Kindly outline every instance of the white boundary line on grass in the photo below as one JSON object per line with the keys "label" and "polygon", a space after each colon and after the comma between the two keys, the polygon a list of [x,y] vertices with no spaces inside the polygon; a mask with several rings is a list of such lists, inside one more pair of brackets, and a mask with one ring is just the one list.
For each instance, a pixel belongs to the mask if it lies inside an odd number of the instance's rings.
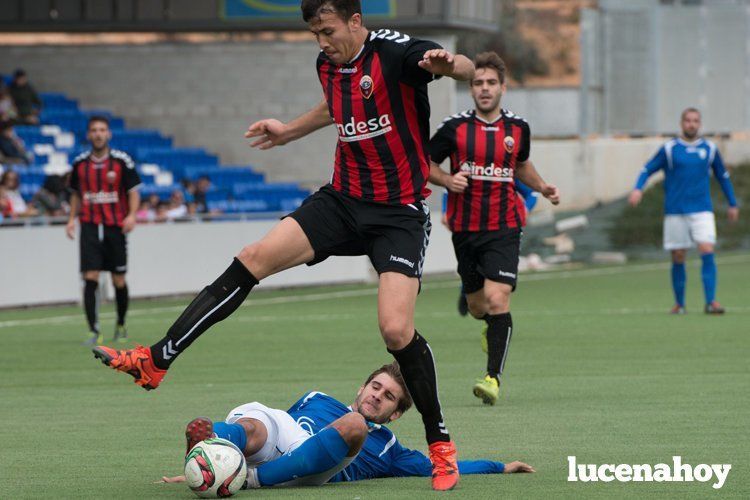
{"label": "white boundary line on grass", "polygon": [[[642,272],[668,269],[669,263],[650,263],[644,264],[564,271],[549,271],[523,275],[521,279],[522,282],[604,276],[635,272]],[[305,302],[376,295],[377,288],[373,288],[284,296],[246,301],[241,307],[248,307]],[[57,324],[80,320],[82,315],[76,314],[54,316],[42,318],[0,321],[0,329],[21,326],[29,326]],[[183,311],[186,306],[186,305],[136,309],[128,312],[129,316],[144,316],[161,313]],[[719,264],[750,262],[750,255],[735,255],[718,259]],[[661,312],[654,309],[612,309],[604,314],[630,314],[648,312]],[[440,283],[425,284],[423,289],[428,290],[448,288],[457,288],[457,284],[454,280]],[[102,313],[99,318],[107,319],[115,317],[114,313]],[[592,310],[587,310],[585,314],[593,314]],[[557,314],[560,312],[550,311],[550,314]],[[546,314],[540,310],[534,313]],[[524,314],[524,310],[517,313]]]}

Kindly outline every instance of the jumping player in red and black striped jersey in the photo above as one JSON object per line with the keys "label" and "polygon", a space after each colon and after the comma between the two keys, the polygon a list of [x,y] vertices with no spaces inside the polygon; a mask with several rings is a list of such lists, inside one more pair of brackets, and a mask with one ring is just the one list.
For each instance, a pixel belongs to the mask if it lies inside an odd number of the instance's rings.
{"label": "jumping player in red and black striped jersey", "polygon": [[[510,312],[510,296],[516,285],[521,235],[524,222],[523,205],[519,204],[514,182],[517,178],[555,204],[559,203],[559,192],[555,186],[545,183],[530,160],[530,130],[527,122],[509,111],[501,109],[500,102],[505,90],[505,64],[495,52],[478,54],[475,60],[476,73],[470,84],[470,91],[475,103],[475,109],[447,117],[430,142],[431,167],[430,182],[448,188],[447,218],[452,237],[463,287],[471,316],[486,322],[488,351],[487,374],[474,385],[473,392],[487,404],[494,404],[498,398],[500,379],[504,366],[512,333],[512,320]],[[443,171],[438,165],[450,157],[450,174]]]}
{"label": "jumping player in red and black striped jersey", "polygon": [[84,281],[84,307],[91,335],[86,344],[101,344],[102,338],[98,324],[96,295],[100,271],[110,271],[114,287],[117,306],[117,319],[114,340],[125,341],[127,337],[125,322],[129,299],[126,277],[127,265],[126,234],[133,230],[136,223],[135,214],[140,202],[138,188],[141,182],[133,161],[127,154],[109,147],[111,136],[108,119],[100,115],[89,118],[87,137],[92,146],[91,150],[80,155],[74,160],[70,180],[72,192],[70,203],[71,211],[66,231],[69,238],[74,239],[76,215],[80,221],[80,268]]}
{"label": "jumping player in red and black striped jersey", "polygon": [[120,351],[99,347],[94,349],[95,355],[112,368],[134,375],[138,384],[149,390],[158,386],[171,362],[209,327],[233,313],[260,279],[301,264],[313,265],[335,255],[368,255],[379,276],[378,313],[380,330],[387,347],[398,362],[410,392],[423,419],[433,465],[432,488],[439,490],[453,489],[458,480],[455,447],[445,427],[438,395],[435,365],[429,344],[414,328],[414,312],[431,225],[425,200],[429,165],[427,150],[429,139],[427,83],[442,75],[468,81],[475,74],[472,62],[464,56],[452,54],[433,42],[419,40],[399,32],[387,30],[369,32],[363,24],[359,0],[302,0],[301,10],[322,51],[316,64],[325,99],[308,112],[286,124],[270,118],[251,124],[246,134],[254,148],[269,149],[295,140],[334,123],[339,133],[332,181],[307,199],[300,208],[281,221],[261,241],[244,248],[229,268],[191,303],[162,340],[148,348]]}

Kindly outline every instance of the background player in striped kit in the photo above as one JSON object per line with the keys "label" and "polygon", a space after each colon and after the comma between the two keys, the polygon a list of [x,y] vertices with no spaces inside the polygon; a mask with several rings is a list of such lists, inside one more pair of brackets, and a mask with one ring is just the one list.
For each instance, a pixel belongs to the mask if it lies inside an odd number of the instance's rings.
{"label": "background player in striped kit", "polygon": [[630,205],[635,206],[640,203],[643,189],[649,177],[660,170],[664,170],[665,209],[664,228],[664,248],[671,252],[672,262],[671,276],[675,302],[671,314],[684,314],[686,278],[685,261],[687,250],[697,244],[702,260],[702,277],[705,301],[704,312],[708,314],[722,314],[726,311],[715,298],[717,275],[714,253],[716,238],[716,229],[709,184],[711,171],[718,182],[729,204],[727,215],[732,223],[739,218],[739,211],[731,182],[715,143],[698,136],[701,124],[701,114],[696,108],[687,108],[681,115],[682,135],[665,143],[643,169],[629,198]]}
{"label": "background player in striped kit", "polygon": [[368,31],[363,22],[359,0],[302,0],[302,13],[321,50],[316,64],[325,99],[308,112],[286,124],[271,118],[251,124],[246,134],[254,148],[267,149],[293,141],[334,123],[339,131],[332,181],[308,198],[301,207],[277,224],[260,242],[246,246],[223,274],[206,288],[191,303],[162,339],[152,346],[120,351],[98,346],[93,353],[108,366],[132,375],[143,388],[156,389],[171,363],[210,326],[232,314],[262,278],[302,264],[314,265],[333,255],[368,255],[379,276],[378,313],[379,328],[389,352],[397,359],[417,409],[421,413],[433,465],[432,487],[437,490],[451,490],[459,481],[455,447],[445,426],[437,389],[437,375],[431,347],[415,329],[414,312],[431,225],[428,208],[423,199],[427,196],[429,123],[427,84],[442,75],[465,81],[474,76],[474,66],[467,57],[450,53],[433,42],[419,40],[393,30]]}
{"label": "background player in striped kit", "polygon": [[[510,296],[516,285],[521,235],[524,215],[516,200],[514,181],[516,176],[531,189],[538,192],[555,204],[559,202],[559,190],[541,179],[529,157],[530,147],[530,130],[525,120],[500,107],[500,102],[505,90],[505,64],[495,52],[478,54],[475,60],[476,72],[470,84],[470,91],[475,103],[475,109],[446,118],[430,142],[431,167],[430,181],[449,190],[447,217],[458,262],[458,267],[471,316],[486,322],[488,350],[487,374],[473,386],[473,393],[486,404],[494,404],[498,399],[500,379],[506,360],[513,327],[510,309]],[[450,174],[442,171],[438,165],[450,156]]]}
{"label": "background player in striped kit", "polygon": [[84,281],[84,308],[90,331],[90,337],[85,343],[91,345],[101,344],[102,338],[98,323],[97,289],[100,271],[110,271],[115,293],[117,312],[117,320],[114,337],[114,341],[125,341],[127,337],[125,322],[129,299],[129,295],[126,281],[127,261],[126,234],[132,231],[136,224],[136,212],[140,203],[139,186],[141,182],[133,161],[126,153],[109,148],[111,137],[108,118],[102,116],[92,116],[88,122],[87,137],[92,149],[78,156],[73,163],[70,184],[72,192],[70,200],[70,214],[66,229],[67,236],[74,240],[76,216],[80,221],[80,268]]}

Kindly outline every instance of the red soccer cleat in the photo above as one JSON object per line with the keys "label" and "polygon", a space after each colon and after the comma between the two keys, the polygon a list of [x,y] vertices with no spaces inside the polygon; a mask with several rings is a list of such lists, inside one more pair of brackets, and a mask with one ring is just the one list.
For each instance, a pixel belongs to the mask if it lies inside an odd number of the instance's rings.
{"label": "red soccer cleat", "polygon": [[155,367],[151,358],[151,353],[149,348],[138,345],[134,349],[126,350],[117,350],[102,346],[97,346],[92,349],[94,356],[104,364],[116,370],[127,373],[134,377],[136,384],[147,390],[152,390],[158,387],[167,371]]}
{"label": "red soccer cleat", "polygon": [[443,491],[452,490],[458,484],[459,476],[455,444],[452,441],[448,442],[438,442],[432,443],[429,447],[429,455],[433,466],[432,479],[432,489],[438,491]]}
{"label": "red soccer cleat", "polygon": [[704,313],[711,315],[720,315],[725,314],[725,309],[720,303],[716,301],[712,301],[711,303],[705,305]]}
{"label": "red soccer cleat", "polygon": [[670,314],[677,315],[682,315],[686,314],[686,310],[684,306],[677,304],[675,304],[670,311]]}
{"label": "red soccer cleat", "polygon": [[186,455],[198,443],[206,439],[213,437],[213,423],[208,417],[198,417],[189,422],[186,427],[185,433],[187,444]]}

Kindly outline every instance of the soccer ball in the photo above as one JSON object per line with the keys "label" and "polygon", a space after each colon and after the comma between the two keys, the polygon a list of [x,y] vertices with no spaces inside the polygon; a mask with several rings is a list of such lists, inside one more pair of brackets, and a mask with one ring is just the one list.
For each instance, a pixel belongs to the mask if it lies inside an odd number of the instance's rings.
{"label": "soccer ball", "polygon": [[228,497],[240,490],[245,481],[247,473],[245,457],[238,447],[229,441],[218,438],[210,438],[196,444],[190,451],[185,459],[185,476],[188,487],[198,496],[204,498],[219,498]]}

